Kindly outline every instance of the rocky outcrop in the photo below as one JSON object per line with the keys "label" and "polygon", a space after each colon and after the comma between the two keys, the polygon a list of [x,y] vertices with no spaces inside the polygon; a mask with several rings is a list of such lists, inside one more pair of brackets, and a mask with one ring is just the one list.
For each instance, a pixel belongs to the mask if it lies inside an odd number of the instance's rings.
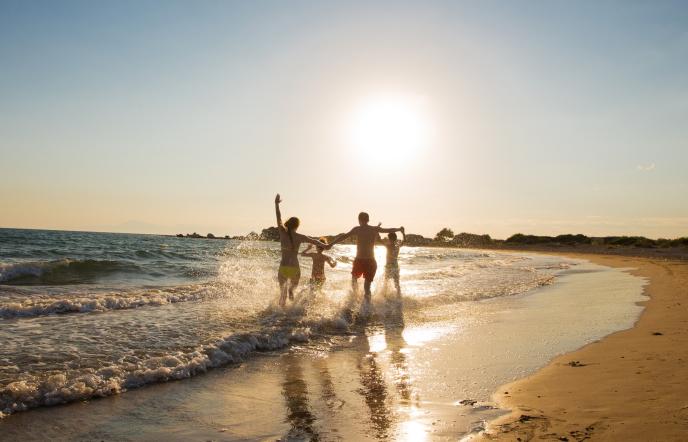
{"label": "rocky outcrop", "polygon": [[274,227],[270,227],[263,229],[262,230],[260,236],[260,240],[269,241],[279,241],[279,230],[278,228],[273,226]]}

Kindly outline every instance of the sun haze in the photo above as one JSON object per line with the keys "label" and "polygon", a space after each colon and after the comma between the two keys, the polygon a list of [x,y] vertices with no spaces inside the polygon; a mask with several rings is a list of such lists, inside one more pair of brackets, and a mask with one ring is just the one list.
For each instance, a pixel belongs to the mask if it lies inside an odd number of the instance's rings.
{"label": "sun haze", "polygon": [[358,156],[370,158],[370,164],[383,169],[387,164],[396,165],[412,160],[414,156],[423,154],[422,150],[428,146],[431,141],[430,122],[423,108],[423,101],[421,97],[397,95],[370,97],[361,101],[353,112],[350,130],[352,148],[358,151]]}
{"label": "sun haze", "polygon": [[545,2],[532,9],[527,2],[207,2],[202,7],[174,1],[135,3],[54,2],[37,6],[29,2],[3,2],[0,6],[0,200],[0,226],[163,233],[198,231],[240,235],[274,224],[270,202],[277,191],[283,195],[285,213],[300,216],[304,234],[338,233],[355,222],[358,211],[370,211],[373,222],[402,222],[413,232],[430,235],[445,227],[503,238],[513,233],[613,235],[682,236],[688,229],[687,119],[688,43],[685,32],[688,10],[683,2],[642,3],[612,2]]}

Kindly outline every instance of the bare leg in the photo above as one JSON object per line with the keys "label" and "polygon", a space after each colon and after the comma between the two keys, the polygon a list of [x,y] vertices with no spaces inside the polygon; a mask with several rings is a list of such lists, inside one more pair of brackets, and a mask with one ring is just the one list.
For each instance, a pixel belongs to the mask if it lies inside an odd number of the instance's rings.
{"label": "bare leg", "polygon": [[351,279],[352,287],[352,291],[355,295],[358,291],[358,279],[356,276],[352,276],[352,281]]}
{"label": "bare leg", "polygon": [[396,288],[397,292],[398,295],[401,296],[400,281],[398,273],[393,276],[394,280],[394,284]]}
{"label": "bare leg", "polygon": [[280,307],[284,307],[286,303],[287,294],[288,288],[287,281],[280,281],[280,298],[279,303]]}
{"label": "bare leg", "polygon": [[372,279],[365,279],[364,282],[364,300],[368,303],[372,302],[371,301],[371,287]]}
{"label": "bare leg", "polygon": [[294,299],[294,292],[298,286],[300,279],[298,276],[297,277],[291,278],[288,280],[289,284],[289,292],[288,290],[289,296],[289,300],[293,301]]}
{"label": "bare leg", "polygon": [[382,289],[383,293],[386,293],[388,284],[388,279],[389,279],[387,275],[385,274],[383,277],[383,282]]}

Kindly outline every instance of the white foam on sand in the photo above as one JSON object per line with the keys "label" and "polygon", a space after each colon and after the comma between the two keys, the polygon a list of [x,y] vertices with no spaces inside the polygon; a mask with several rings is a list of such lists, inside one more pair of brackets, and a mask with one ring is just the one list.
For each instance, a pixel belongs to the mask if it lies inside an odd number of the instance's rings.
{"label": "white foam on sand", "polygon": [[90,368],[78,371],[59,372],[40,378],[29,376],[0,387],[0,412],[6,415],[41,406],[48,406],[113,395],[149,384],[182,379],[205,373],[210,369],[244,361],[253,353],[280,350],[297,343],[307,343],[313,335],[328,336],[339,334],[350,334],[352,326],[376,316],[385,316],[392,311],[401,312],[401,300],[377,300],[371,305],[361,304],[360,297],[350,292],[341,302],[334,302],[323,296],[316,298],[305,292],[295,302],[282,309],[273,303],[258,315],[263,328],[259,331],[236,333],[188,352],[175,352],[162,356],[140,359],[129,357],[119,363],[97,369]]}
{"label": "white foam on sand", "polygon": [[89,369],[70,378],[66,373],[56,373],[41,380],[30,378],[12,382],[0,389],[0,413],[9,414],[40,406],[48,406],[96,397],[105,397],[153,383],[186,378],[205,372],[212,368],[242,361],[253,352],[277,350],[298,342],[307,342],[311,332],[306,328],[268,330],[252,333],[235,334],[211,344],[203,346],[189,353],[179,352],[159,357],[149,358],[136,363],[125,362],[96,370]]}

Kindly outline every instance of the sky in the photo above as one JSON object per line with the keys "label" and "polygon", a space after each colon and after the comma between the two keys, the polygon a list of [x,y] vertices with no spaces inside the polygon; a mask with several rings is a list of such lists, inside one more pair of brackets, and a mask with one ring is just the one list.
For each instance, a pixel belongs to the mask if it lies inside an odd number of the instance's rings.
{"label": "sky", "polygon": [[0,227],[162,233],[245,234],[274,224],[274,194],[282,193],[284,216],[299,216],[303,234],[331,234],[349,230],[362,209],[385,226],[404,225],[408,232],[432,235],[443,227],[504,238],[516,232],[532,234],[645,235],[653,238],[688,236],[688,8],[686,1],[417,1],[324,1],[194,2],[150,1],[86,2],[0,0]]}

